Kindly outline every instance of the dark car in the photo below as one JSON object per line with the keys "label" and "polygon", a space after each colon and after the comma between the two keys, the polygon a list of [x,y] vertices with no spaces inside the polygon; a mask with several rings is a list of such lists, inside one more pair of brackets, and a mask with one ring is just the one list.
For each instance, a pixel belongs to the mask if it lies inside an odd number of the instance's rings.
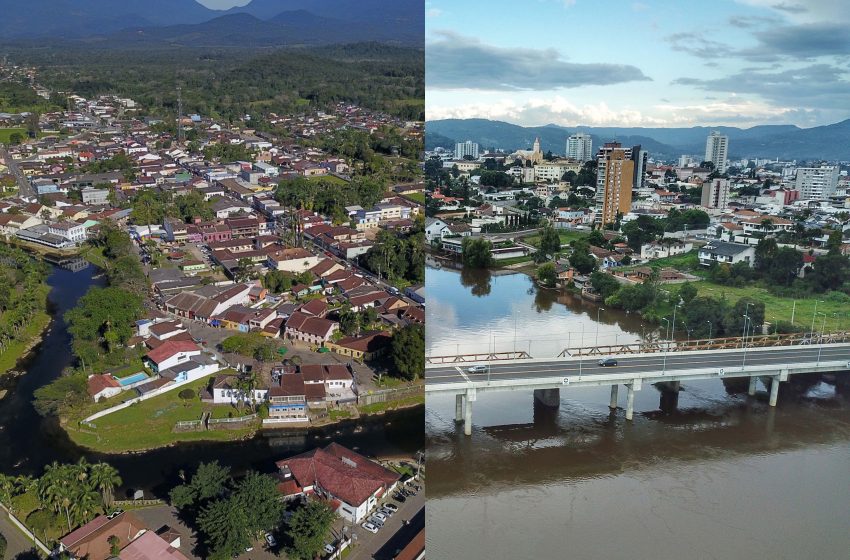
{"label": "dark car", "polygon": [[613,367],[618,365],[618,361],[614,358],[606,358],[600,359],[597,364],[601,367]]}

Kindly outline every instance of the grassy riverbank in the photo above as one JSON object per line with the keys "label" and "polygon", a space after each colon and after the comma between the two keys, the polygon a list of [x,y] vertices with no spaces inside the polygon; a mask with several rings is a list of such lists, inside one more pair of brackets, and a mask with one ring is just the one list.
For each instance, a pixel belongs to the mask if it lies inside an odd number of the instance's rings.
{"label": "grassy riverbank", "polygon": [[0,376],[14,369],[19,360],[25,357],[33,347],[39,343],[43,334],[51,322],[51,315],[46,311],[47,305],[47,298],[50,288],[47,284],[43,284],[38,299],[43,302],[43,309],[36,311],[16,339],[10,343],[0,355]]}
{"label": "grassy riverbank", "polygon": [[[206,387],[212,375],[180,388],[138,403],[93,421],[95,427],[80,425],[80,421],[91,414],[121,403],[135,396],[135,392],[127,392],[100,403],[93,403],[78,411],[71,417],[62,419],[62,424],[71,439],[79,445],[98,452],[109,453],[137,452],[160,448],[183,442],[202,441],[233,441],[252,437],[261,427],[261,421],[256,419],[234,428],[198,431],[174,431],[177,422],[199,420],[207,411],[213,419],[247,415],[247,410],[224,404],[216,405],[202,402],[198,396],[199,391]],[[357,413],[361,416],[379,414],[398,409],[424,405],[423,394],[404,397],[400,399],[358,407]],[[350,411],[343,410],[329,412],[328,420],[318,425],[327,425],[356,417]],[[186,400],[180,398],[180,393],[187,388],[195,392],[194,398]],[[231,370],[222,372],[216,375],[235,373]]]}
{"label": "grassy riverbank", "polygon": [[[130,406],[94,421],[95,428],[79,424],[80,420],[99,410],[116,405],[136,395],[131,390],[101,403],[95,403],[79,411],[71,418],[63,419],[64,427],[74,442],[90,449],[106,453],[117,453],[147,450],[167,446],[178,442],[207,440],[214,441],[232,441],[251,436],[259,426],[259,419],[237,428],[205,431],[173,431],[177,422],[199,420],[205,412],[209,412],[212,418],[225,418],[229,415],[237,417],[248,413],[244,410],[239,410],[229,405],[215,405],[202,402],[197,393],[208,384],[209,376],[195,382]],[[193,398],[185,400],[180,398],[180,392],[190,388],[195,394]]]}

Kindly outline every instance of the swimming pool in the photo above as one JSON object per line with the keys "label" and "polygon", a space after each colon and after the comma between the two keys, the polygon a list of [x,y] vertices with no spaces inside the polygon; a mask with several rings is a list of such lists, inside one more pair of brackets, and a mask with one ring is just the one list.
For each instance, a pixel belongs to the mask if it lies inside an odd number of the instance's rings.
{"label": "swimming pool", "polygon": [[130,376],[122,378],[115,378],[121,386],[126,386],[147,379],[147,375],[143,372],[139,372]]}

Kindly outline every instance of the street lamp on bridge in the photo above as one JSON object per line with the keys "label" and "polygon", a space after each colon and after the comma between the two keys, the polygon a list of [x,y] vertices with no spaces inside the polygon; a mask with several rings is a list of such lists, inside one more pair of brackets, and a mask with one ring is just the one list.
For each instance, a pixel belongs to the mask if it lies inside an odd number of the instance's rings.
{"label": "street lamp on bridge", "polygon": [[604,311],[605,309],[600,307],[597,311],[596,331],[595,340],[595,346],[598,350],[598,339],[599,329],[600,315],[601,311]]}
{"label": "street lamp on bridge", "polygon": [[[669,348],[669,344],[665,342],[665,350],[663,356],[663,368],[662,374],[663,376],[666,372],[666,363],[667,355]],[[669,330],[670,321],[666,318],[662,318],[662,322],[663,320],[667,325],[667,329]]]}

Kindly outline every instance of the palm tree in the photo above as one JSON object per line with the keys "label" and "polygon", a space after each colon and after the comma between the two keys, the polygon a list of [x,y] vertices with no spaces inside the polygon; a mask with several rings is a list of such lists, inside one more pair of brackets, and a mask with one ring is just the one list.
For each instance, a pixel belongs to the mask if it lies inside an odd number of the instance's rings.
{"label": "palm tree", "polygon": [[110,508],[114,498],[114,487],[122,485],[122,480],[117,470],[108,463],[100,462],[91,466],[90,473],[90,481],[94,488],[98,489],[101,494],[104,509]]}
{"label": "palm tree", "polygon": [[100,495],[94,490],[88,487],[83,487],[75,497],[71,509],[74,514],[75,523],[82,525],[91,520],[95,515],[100,506]]}

